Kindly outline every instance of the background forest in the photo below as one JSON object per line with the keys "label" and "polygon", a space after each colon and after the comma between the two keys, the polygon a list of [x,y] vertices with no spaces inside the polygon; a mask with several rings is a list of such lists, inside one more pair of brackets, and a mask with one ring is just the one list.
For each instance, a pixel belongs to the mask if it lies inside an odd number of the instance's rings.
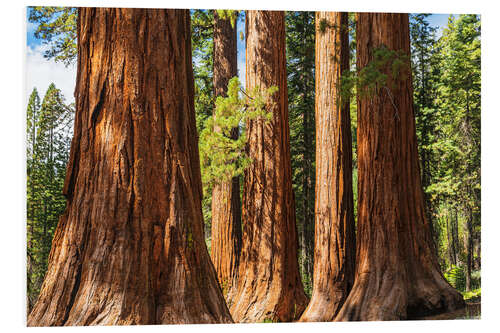
{"label": "background forest", "polygon": [[[450,15],[446,27],[441,31],[429,23],[429,14],[411,14],[410,29],[415,112],[421,175],[425,196],[427,218],[432,223],[434,240],[442,272],[451,284],[464,294],[465,299],[480,297],[481,293],[481,68],[481,21],[479,15]],[[66,204],[62,191],[72,134],[74,107],[54,84],[42,95],[33,87],[27,108],[27,253],[28,313],[36,301],[43,281],[54,231]],[[311,297],[312,287],[314,236],[315,153],[315,12],[286,12],[286,50],[292,180],[296,206],[296,216],[299,245],[299,267],[306,294]],[[191,10],[192,37],[196,119],[198,133],[203,133],[216,105],[213,82],[214,54],[213,42],[214,12],[207,10]],[[28,21],[38,25],[34,36],[50,46],[46,54],[47,58],[70,65],[76,60],[75,8],[36,7],[28,9]],[[204,181],[203,207],[206,242],[210,252],[212,219],[213,170],[201,167]],[[353,135],[353,180],[355,217],[357,204],[357,147],[356,140],[357,108],[355,91],[350,97],[351,128]],[[350,70],[355,71],[356,57],[355,15],[349,15]],[[238,28],[239,43],[244,47],[244,11],[240,11],[234,23]],[[201,164],[205,164],[203,152],[211,150],[210,136],[200,135]]]}

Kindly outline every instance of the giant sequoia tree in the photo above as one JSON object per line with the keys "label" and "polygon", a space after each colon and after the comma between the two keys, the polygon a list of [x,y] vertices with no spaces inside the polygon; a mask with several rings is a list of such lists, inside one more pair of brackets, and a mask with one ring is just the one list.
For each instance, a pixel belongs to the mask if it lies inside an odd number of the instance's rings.
{"label": "giant sequoia tree", "polygon": [[[212,193],[212,217],[211,240],[211,258],[214,264],[224,295],[230,289],[238,267],[241,248],[241,225],[240,190],[239,177],[235,177],[231,180],[215,184]],[[215,96],[226,96],[228,83],[231,78],[237,76],[237,50],[236,45],[237,39],[235,22],[231,22],[230,18],[222,18],[215,10],[214,15],[214,59],[213,79]],[[238,139],[238,128],[233,128],[232,133],[232,139]]]}
{"label": "giant sequoia tree", "polygon": [[286,74],[284,13],[272,11],[248,11],[246,15],[246,81],[247,91],[251,91],[257,87],[262,91],[276,85],[280,90],[271,99],[266,108],[273,112],[271,121],[267,122],[262,117],[247,121],[248,153],[253,162],[245,173],[242,211],[243,229],[243,247],[240,260],[238,284],[234,292],[230,309],[234,319],[239,322],[259,322],[266,319],[284,321],[296,320],[305,308],[307,301],[300,278],[297,261],[297,238],[295,220],[295,211],[291,180]]}
{"label": "giant sequoia tree", "polygon": [[348,13],[335,12],[316,12],[316,104],[316,181],[314,275],[311,301],[301,317],[301,321],[332,321],[345,300],[354,282],[355,238],[352,183],[352,154],[349,101],[340,99],[341,74],[349,68]]}
{"label": "giant sequoia tree", "polygon": [[153,10],[131,9],[80,8],[78,14],[78,71],[75,96],[76,106],[74,133],[64,189],[68,202],[55,233],[49,260],[49,265],[39,298],[28,319],[28,326],[65,325],[191,323],[232,321],[221,292],[203,237],[203,223],[201,209],[201,182],[195,124],[189,14],[188,10]]}
{"label": "giant sequoia tree", "polygon": [[[426,217],[419,168],[414,119],[411,72],[408,67],[393,73],[394,66],[387,64],[379,70],[386,75],[387,81],[378,85],[372,95],[358,95],[358,187],[357,262],[354,286],[335,320],[394,320],[408,318],[428,313],[451,310],[464,306],[462,296],[448,284],[441,273],[433,246],[431,227]],[[357,66],[360,73],[373,61],[377,49],[383,49],[387,52],[398,51],[408,56],[410,52],[408,14],[359,13],[357,20]]]}

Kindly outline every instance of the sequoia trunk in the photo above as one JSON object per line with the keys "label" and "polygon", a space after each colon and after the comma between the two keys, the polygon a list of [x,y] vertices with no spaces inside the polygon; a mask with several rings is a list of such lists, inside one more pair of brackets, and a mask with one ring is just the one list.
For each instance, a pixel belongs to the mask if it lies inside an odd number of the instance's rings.
{"label": "sequoia trunk", "polygon": [[[241,247],[241,209],[239,177],[234,177],[231,181],[223,182],[214,186],[212,196],[212,220],[211,243],[211,258],[214,264],[225,297],[232,286],[237,272]],[[237,76],[237,71],[236,24],[232,27],[230,19],[221,19],[215,10],[214,15],[215,22],[214,27],[214,64],[213,77],[215,96],[226,96],[228,83],[231,78]],[[238,127],[232,130],[232,139],[238,139]]]}
{"label": "sequoia trunk", "polygon": [[[316,102],[316,191],[315,214],[315,248],[313,290],[311,300],[300,321],[332,321],[346,298],[354,281],[355,238],[352,181],[352,153],[349,102],[340,98],[340,83],[342,73],[349,69],[348,14],[335,12],[316,12]],[[326,21],[328,28],[322,32],[320,27]]]}
{"label": "sequoia trunk", "polygon": [[232,322],[204,242],[201,203],[202,194],[193,97],[194,92],[191,54],[189,10],[80,8],[78,14],[78,70],[75,94],[76,110],[73,138],[64,189],[68,200],[66,211],[60,220],[53,240],[48,269],[40,296],[28,319],[28,326],[69,325],[112,325]]}
{"label": "sequoia trunk", "polygon": [[295,211],[291,180],[291,176],[288,117],[284,13],[269,11],[246,11],[246,86],[248,92],[259,86],[262,92],[273,86],[277,86],[279,90],[265,108],[273,113],[272,118],[268,123],[262,117],[247,122],[248,152],[254,163],[245,171],[245,178],[242,210],[243,230],[243,246],[240,262],[238,283],[230,310],[236,322],[259,322],[264,320],[283,321],[290,321],[298,318],[305,308],[307,301],[299,274],[297,259],[297,235],[295,221]]}
{"label": "sequoia trunk", "polygon": [[[359,197],[357,233],[357,262],[354,286],[335,320],[396,320],[455,309],[465,306],[462,296],[448,284],[441,273],[433,246],[431,227],[426,218],[419,168],[413,107],[411,73],[408,67],[393,77],[392,66],[388,65],[381,70],[387,75],[387,84],[378,87],[375,94],[358,98],[358,153]],[[410,51],[408,14],[359,13],[357,20],[357,61],[358,71],[366,67],[374,58],[374,50],[385,46],[388,50],[401,51],[409,57]]]}

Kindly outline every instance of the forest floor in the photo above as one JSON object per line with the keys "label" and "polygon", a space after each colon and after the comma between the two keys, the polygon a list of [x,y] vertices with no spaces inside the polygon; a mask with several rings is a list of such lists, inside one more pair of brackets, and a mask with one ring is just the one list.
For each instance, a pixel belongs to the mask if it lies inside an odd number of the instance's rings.
{"label": "forest floor", "polygon": [[455,311],[443,313],[436,315],[426,316],[417,318],[414,320],[440,320],[463,319],[481,319],[481,296],[477,296],[466,300],[466,307]]}

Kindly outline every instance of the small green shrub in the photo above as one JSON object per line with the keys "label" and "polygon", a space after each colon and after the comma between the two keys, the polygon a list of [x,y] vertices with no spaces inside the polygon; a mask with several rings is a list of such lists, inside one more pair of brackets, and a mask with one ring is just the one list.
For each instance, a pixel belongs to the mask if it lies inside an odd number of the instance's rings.
{"label": "small green shrub", "polygon": [[464,291],[465,289],[465,272],[463,268],[459,266],[452,265],[452,266],[448,271],[444,273],[444,275],[448,282],[456,289],[460,291]]}
{"label": "small green shrub", "polygon": [[467,300],[482,296],[481,295],[481,288],[477,288],[479,289],[472,290],[468,292],[463,292],[462,294],[464,298],[464,300]]}

